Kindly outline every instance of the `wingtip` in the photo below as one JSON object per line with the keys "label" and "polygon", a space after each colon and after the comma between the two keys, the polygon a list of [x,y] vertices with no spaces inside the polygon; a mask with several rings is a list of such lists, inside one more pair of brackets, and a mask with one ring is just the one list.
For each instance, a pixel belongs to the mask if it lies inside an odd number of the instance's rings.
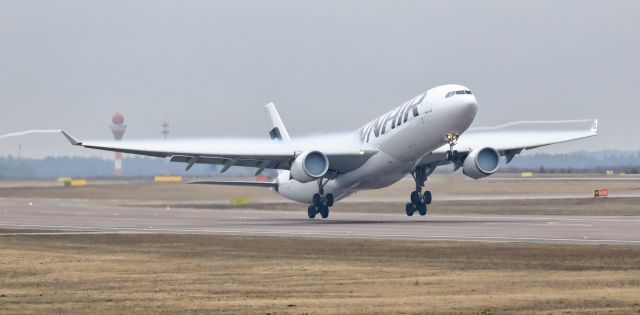
{"label": "wingtip", "polygon": [[82,142],[76,139],[64,130],[60,130],[60,131],[65,137],[72,145],[82,145]]}
{"label": "wingtip", "polygon": [[597,119],[596,118],[593,122],[592,128],[591,130],[593,134],[598,134],[598,124],[599,120]]}

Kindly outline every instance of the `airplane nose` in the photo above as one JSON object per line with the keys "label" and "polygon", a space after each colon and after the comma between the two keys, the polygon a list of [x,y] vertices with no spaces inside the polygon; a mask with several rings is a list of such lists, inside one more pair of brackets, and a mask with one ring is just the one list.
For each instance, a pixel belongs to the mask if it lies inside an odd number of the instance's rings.
{"label": "airplane nose", "polygon": [[461,115],[475,117],[478,107],[477,102],[475,96],[471,95],[465,95],[462,97],[460,97],[456,105],[454,105]]}
{"label": "airplane nose", "polygon": [[449,132],[453,130],[458,132],[462,132],[468,128],[475,118],[478,107],[476,99],[473,95],[468,94],[466,95],[457,95],[454,99],[453,97],[447,102],[438,107],[438,111],[441,115],[442,119],[450,124],[444,132]]}
{"label": "airplane nose", "polygon": [[473,113],[474,117],[476,113],[478,108],[477,100],[476,100],[475,96],[471,95],[467,95],[467,96],[469,99],[465,104],[465,110]]}

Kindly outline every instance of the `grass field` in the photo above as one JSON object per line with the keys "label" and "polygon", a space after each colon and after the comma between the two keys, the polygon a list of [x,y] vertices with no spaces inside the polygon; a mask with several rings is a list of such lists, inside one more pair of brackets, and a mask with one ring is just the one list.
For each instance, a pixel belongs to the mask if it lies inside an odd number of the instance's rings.
{"label": "grass field", "polygon": [[487,314],[527,313],[532,314],[565,314],[640,313],[640,247],[630,246],[543,245],[529,244],[496,244],[465,242],[428,242],[300,238],[234,237],[195,235],[3,235],[0,239],[0,314],[48,313],[193,313],[250,314],[384,314],[464,313]]}

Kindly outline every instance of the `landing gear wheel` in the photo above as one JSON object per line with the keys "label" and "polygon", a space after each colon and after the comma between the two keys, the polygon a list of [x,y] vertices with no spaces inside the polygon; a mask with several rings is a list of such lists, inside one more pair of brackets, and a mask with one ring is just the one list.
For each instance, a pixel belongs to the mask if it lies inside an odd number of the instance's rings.
{"label": "landing gear wheel", "polygon": [[318,192],[312,196],[312,205],[315,210],[315,214],[320,213],[321,217],[325,219],[329,216],[329,210],[331,206],[333,206],[335,200],[333,194],[325,194],[324,186],[329,182],[329,180],[325,181],[321,178],[319,178],[317,184],[318,182]]}
{"label": "landing gear wheel", "polygon": [[414,205],[418,205],[421,204],[421,200],[420,193],[417,191],[413,191],[411,194],[411,201]]}
{"label": "landing gear wheel", "polygon": [[322,218],[325,219],[328,217],[329,213],[329,207],[323,205],[319,207],[319,211]]}
{"label": "landing gear wheel", "polygon": [[[427,214],[427,205],[431,204],[432,200],[432,193],[428,191],[423,192],[427,178],[431,175],[438,165],[437,163],[432,163],[418,166],[410,172],[415,182],[415,190],[411,192],[410,199],[411,203],[406,206],[407,215],[410,216],[416,212],[423,216]],[[449,143],[455,144],[459,135],[451,132],[446,138]],[[455,160],[457,152],[451,148],[451,150],[447,153],[447,157]]]}
{"label": "landing gear wheel", "polygon": [[318,207],[322,205],[322,198],[320,194],[319,193],[315,193],[312,198],[312,202],[314,206]]}
{"label": "landing gear wheel", "polygon": [[318,212],[315,206],[311,205],[309,205],[308,208],[308,216],[310,219],[314,219]]}
{"label": "landing gear wheel", "polygon": [[427,213],[427,206],[425,204],[421,204],[416,207],[417,208],[417,212],[422,216],[425,216]]}
{"label": "landing gear wheel", "polygon": [[428,205],[432,203],[432,195],[431,191],[426,191],[423,196],[422,200],[424,204]]}
{"label": "landing gear wheel", "polygon": [[412,216],[416,210],[414,204],[410,203],[407,203],[406,206],[406,212],[407,216]]}
{"label": "landing gear wheel", "polygon": [[333,194],[330,193],[326,195],[325,201],[325,205],[328,207],[332,207],[334,203],[334,198]]}

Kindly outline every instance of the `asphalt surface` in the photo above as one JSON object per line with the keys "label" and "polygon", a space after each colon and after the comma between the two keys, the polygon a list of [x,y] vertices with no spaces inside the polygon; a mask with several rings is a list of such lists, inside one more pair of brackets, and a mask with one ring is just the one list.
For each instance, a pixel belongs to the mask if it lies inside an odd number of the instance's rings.
{"label": "asphalt surface", "polygon": [[523,215],[433,215],[408,217],[400,211],[396,214],[377,214],[333,212],[328,219],[308,219],[304,210],[299,211],[257,210],[217,210],[128,207],[111,204],[98,204],[93,201],[44,199],[32,201],[17,199],[0,199],[0,230],[28,230],[61,231],[76,233],[174,233],[287,236],[425,240],[448,240],[502,242],[567,243],[600,244],[621,244],[640,245],[640,216],[545,216]]}

